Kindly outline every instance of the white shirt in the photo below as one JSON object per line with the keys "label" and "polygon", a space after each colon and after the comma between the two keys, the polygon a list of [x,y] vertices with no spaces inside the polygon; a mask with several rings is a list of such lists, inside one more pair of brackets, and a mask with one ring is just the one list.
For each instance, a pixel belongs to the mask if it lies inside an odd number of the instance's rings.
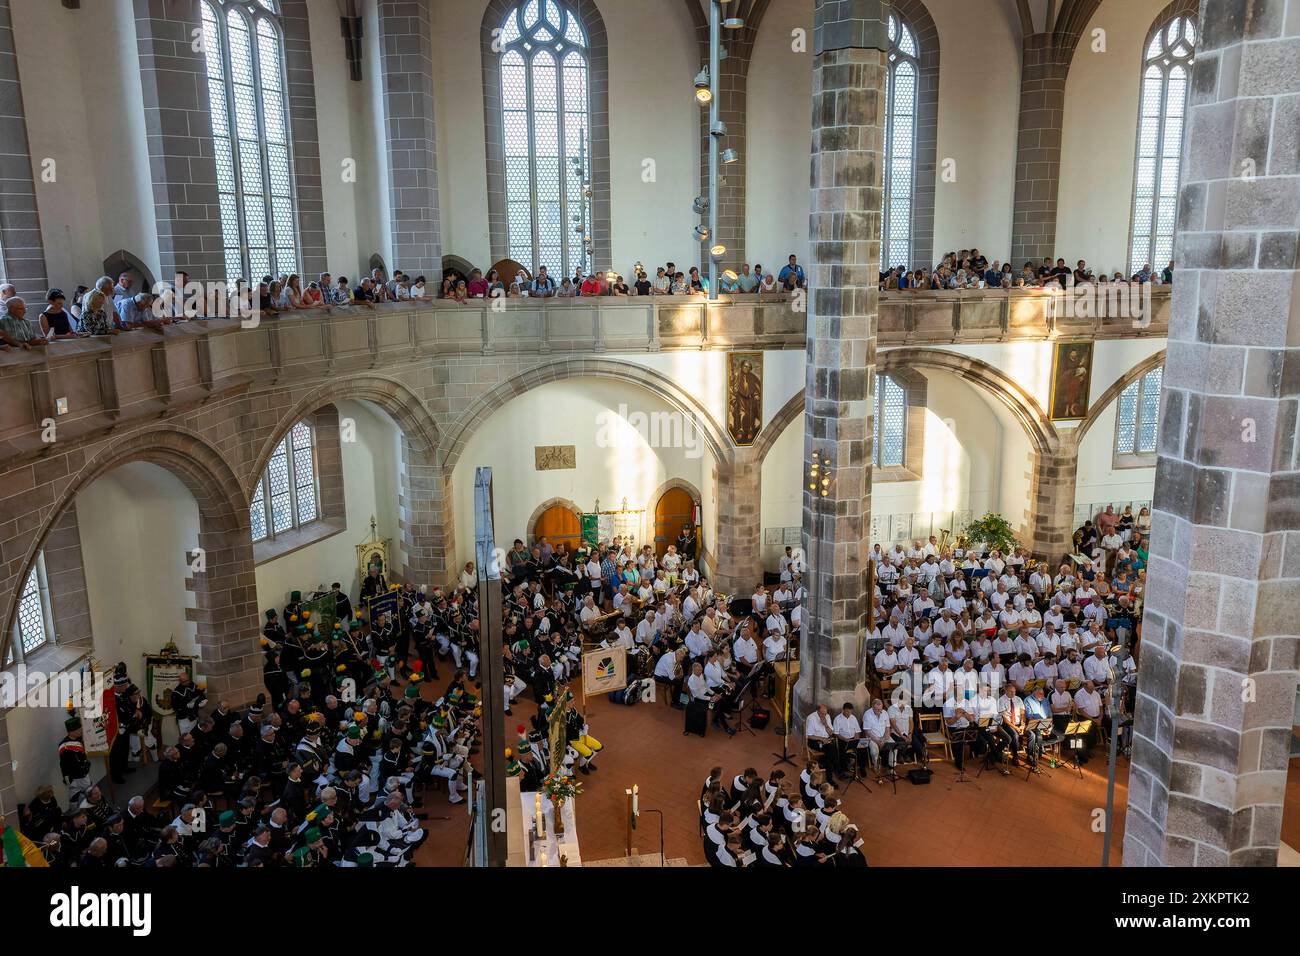
{"label": "white shirt", "polygon": [[707,636],[700,630],[693,629],[687,633],[685,640],[685,644],[691,657],[701,657],[709,651],[711,644]]}
{"label": "white shirt", "polygon": [[887,739],[890,727],[889,715],[882,709],[878,715],[873,707],[864,712],[862,720],[862,727],[864,734],[881,739]]}
{"label": "white shirt", "polygon": [[894,732],[905,737],[911,733],[912,708],[905,703],[900,702],[891,705],[888,709],[887,713]]}
{"label": "white shirt", "polygon": [[833,736],[834,729],[828,716],[824,722],[818,710],[807,715],[805,736],[809,738],[827,739]]}
{"label": "white shirt", "polygon": [[1101,695],[1095,690],[1090,693],[1082,686],[1074,695],[1074,702],[1081,713],[1092,719],[1100,718],[1102,701]]}
{"label": "white shirt", "polygon": [[898,667],[899,661],[897,653],[889,650],[889,648],[882,648],[875,656],[874,661],[876,668],[881,671],[888,669],[892,670]]}
{"label": "white shirt", "polygon": [[862,728],[855,714],[851,713],[846,714],[842,712],[834,718],[833,727],[836,735],[842,738],[856,738],[861,732]]}
{"label": "white shirt", "polygon": [[1108,683],[1111,679],[1112,670],[1115,664],[1113,656],[1105,656],[1099,659],[1094,655],[1085,659],[1083,663],[1084,676],[1099,683]]}
{"label": "white shirt", "polygon": [[733,645],[733,653],[736,659],[752,665],[758,661],[758,653],[757,644],[749,637],[742,635],[736,639]]}
{"label": "white shirt", "polygon": [[770,635],[763,641],[765,652],[765,659],[771,661],[776,659],[786,651],[786,642],[783,636],[777,635]]}
{"label": "white shirt", "polygon": [[708,699],[710,695],[708,683],[703,674],[696,674],[692,673],[687,682],[691,695],[695,699]]}
{"label": "white shirt", "polygon": [[654,676],[670,679],[674,678],[677,661],[676,660],[675,652],[670,651],[662,654],[655,666]]}

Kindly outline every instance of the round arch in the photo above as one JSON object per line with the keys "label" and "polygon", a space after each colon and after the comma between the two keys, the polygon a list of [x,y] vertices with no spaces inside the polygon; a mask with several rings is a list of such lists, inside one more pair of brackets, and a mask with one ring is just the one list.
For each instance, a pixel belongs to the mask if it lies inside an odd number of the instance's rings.
{"label": "round arch", "polygon": [[530,515],[526,525],[526,532],[528,539],[526,543],[530,545],[536,541],[535,529],[537,523],[544,514],[555,507],[563,507],[575,515],[580,520],[584,512],[575,502],[570,499],[559,497],[553,497],[539,504]]}
{"label": "round arch", "polygon": [[[198,616],[196,641],[206,650],[205,671],[226,683],[213,687],[219,693],[253,691],[260,683],[254,638],[258,630],[254,595],[253,563],[248,505],[241,483],[223,455],[196,433],[171,425],[134,432],[105,446],[77,472],[55,501],[41,510],[39,528],[22,559],[20,575],[5,582],[10,596],[5,605],[4,630],[0,635],[0,661],[4,658],[12,633],[19,598],[17,582],[24,581],[49,534],[82,489],[117,468],[133,462],[147,462],[162,467],[178,478],[194,497],[200,515],[200,539],[197,545],[206,551],[207,571],[195,577]],[[213,653],[218,646],[230,644],[229,634],[244,634],[245,654]]]}
{"label": "round arch", "polygon": [[382,408],[396,423],[412,452],[431,458],[438,446],[439,432],[431,414],[417,395],[408,387],[398,380],[376,375],[361,375],[329,382],[309,392],[281,417],[270,435],[263,443],[244,486],[245,495],[251,500],[254,486],[261,476],[277,444],[293,425],[321,407],[346,400],[361,400],[370,402]]}
{"label": "round arch", "polygon": [[529,369],[498,385],[472,402],[445,435],[441,453],[443,467],[448,473],[454,468],[468,442],[494,411],[513,399],[541,385],[573,378],[606,378],[643,387],[683,414],[691,415],[718,464],[731,461],[731,447],[717,423],[703,406],[673,381],[647,368],[628,362],[610,359],[582,358],[557,361]]}
{"label": "round arch", "polygon": [[1074,432],[1072,438],[1075,445],[1079,446],[1090,428],[1129,385],[1152,370],[1166,363],[1167,349],[1162,349],[1138,363],[1110,386],[1091,406],[1088,415]]}

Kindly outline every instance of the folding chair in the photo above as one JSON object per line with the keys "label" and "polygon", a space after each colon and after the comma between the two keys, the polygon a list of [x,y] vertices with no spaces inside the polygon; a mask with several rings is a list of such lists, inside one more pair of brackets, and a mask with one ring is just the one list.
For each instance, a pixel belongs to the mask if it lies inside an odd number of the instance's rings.
{"label": "folding chair", "polygon": [[931,750],[935,748],[939,749],[939,759],[945,759],[951,762],[954,760],[951,742],[947,734],[945,722],[941,713],[918,714],[918,724],[926,743],[926,753],[927,761],[931,756]]}

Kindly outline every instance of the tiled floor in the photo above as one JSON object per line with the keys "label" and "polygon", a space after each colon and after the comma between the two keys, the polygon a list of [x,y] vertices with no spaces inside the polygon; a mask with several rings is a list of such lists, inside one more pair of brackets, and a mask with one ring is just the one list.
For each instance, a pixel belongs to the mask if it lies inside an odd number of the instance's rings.
{"label": "tiled floor", "polygon": [[[936,762],[932,784],[919,788],[901,780],[896,793],[871,781],[872,794],[855,785],[845,794],[846,812],[862,831],[868,861],[874,865],[917,866],[1020,865],[1057,866],[1094,866],[1100,864],[1103,838],[1093,827],[1106,803],[1105,762],[1100,756],[1083,767],[1083,780],[1064,767],[1026,783],[1023,773],[1006,779],[991,772],[971,783],[955,784],[952,765]],[[642,855],[659,853],[659,819],[649,810],[663,810],[665,855],[695,864],[704,860],[697,828],[695,802],[709,770],[719,764],[731,775],[751,766],[766,776],[781,748],[781,738],[769,729],[729,738],[712,730],[706,739],[682,736],[682,713],[659,703],[617,707],[602,697],[589,701],[588,717],[593,735],[605,744],[596,773],[581,778],[585,790],[576,805],[583,860],[605,860],[625,854],[625,788],[638,784],[642,813],[633,848]],[[429,820],[430,837],[416,857],[423,866],[456,866],[462,860],[468,822],[462,806],[448,809],[444,795],[431,793],[425,811],[433,816],[450,814],[451,820]],[[1120,863],[1128,762],[1120,757],[1115,799],[1116,831],[1112,838],[1112,866]],[[527,719],[535,710],[526,699],[514,707],[515,719]],[[799,769],[786,767],[792,777]]]}

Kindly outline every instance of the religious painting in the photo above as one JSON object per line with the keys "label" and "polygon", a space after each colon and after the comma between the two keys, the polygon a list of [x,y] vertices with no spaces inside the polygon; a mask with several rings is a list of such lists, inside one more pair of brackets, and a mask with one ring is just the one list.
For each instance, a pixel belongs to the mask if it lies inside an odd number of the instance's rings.
{"label": "religious painting", "polygon": [[1049,418],[1053,420],[1080,420],[1087,417],[1093,360],[1093,342],[1058,342],[1055,346],[1050,396]]}
{"label": "religious painting", "polygon": [[539,471],[552,470],[567,470],[576,468],[576,446],[570,445],[552,445],[550,446],[535,446],[535,469]]}
{"label": "religious painting", "polygon": [[762,426],[763,402],[762,398],[763,380],[763,354],[759,352],[729,352],[728,357],[726,422],[728,434],[738,446],[753,445]]}

